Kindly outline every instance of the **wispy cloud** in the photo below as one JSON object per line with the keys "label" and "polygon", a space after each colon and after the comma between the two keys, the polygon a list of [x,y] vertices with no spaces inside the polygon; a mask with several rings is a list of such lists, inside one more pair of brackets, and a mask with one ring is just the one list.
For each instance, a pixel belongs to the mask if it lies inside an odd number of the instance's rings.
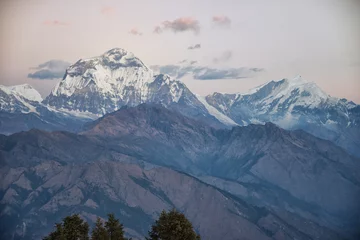
{"label": "wispy cloud", "polygon": [[192,46],[189,46],[188,48],[189,50],[200,49],[201,48],[201,44],[196,44]]}
{"label": "wispy cloud", "polygon": [[66,26],[70,24],[67,22],[56,20],[48,20],[43,22],[45,24],[43,25],[54,26]]}
{"label": "wispy cloud", "polygon": [[213,16],[212,18],[212,22],[218,26],[229,27],[231,24],[231,19],[229,17],[222,15],[218,15],[220,16]]}
{"label": "wispy cloud", "polygon": [[257,68],[250,68],[243,67],[239,68],[222,69],[206,68],[202,69],[199,71],[195,72],[194,77],[194,79],[201,80],[211,80],[230,79],[235,79],[248,78],[252,77],[257,73],[258,73],[264,70],[263,69]]}
{"label": "wispy cloud", "polygon": [[159,25],[154,27],[154,33],[158,33],[157,34],[161,33],[165,30],[170,30],[176,33],[179,32],[191,31],[195,33],[196,34],[200,32],[200,26],[198,20],[195,19],[190,17],[182,17],[184,18],[179,18],[172,21],[165,21],[163,22]]}
{"label": "wispy cloud", "polygon": [[31,73],[28,74],[28,78],[46,80],[58,79],[63,77],[68,66],[71,64],[67,62],[62,60],[50,60],[46,62],[41,64],[40,64],[36,67],[30,69],[36,70],[35,72]]}
{"label": "wispy cloud", "polygon": [[110,16],[114,14],[115,14],[116,10],[116,8],[108,6],[107,7],[103,7],[100,12],[104,15]]}
{"label": "wispy cloud", "polygon": [[162,32],[162,28],[159,26],[155,26],[153,32],[157,34],[163,33]]}
{"label": "wispy cloud", "polygon": [[134,35],[139,36],[143,35],[142,31],[141,33],[137,28],[133,28],[129,31],[129,35],[130,34]]}
{"label": "wispy cloud", "polygon": [[214,64],[215,63],[225,62],[231,59],[233,54],[232,51],[226,51],[222,53],[219,57],[215,57],[213,60]]}
{"label": "wispy cloud", "polygon": [[196,62],[187,66],[171,65],[165,65],[161,66],[157,65],[150,66],[154,71],[160,73],[167,74],[175,78],[180,79],[186,75],[192,75],[193,78],[197,80],[214,80],[233,79],[250,78],[259,73],[265,70],[261,68],[251,68],[245,67],[224,69],[212,68],[204,66],[193,66]]}
{"label": "wispy cloud", "polygon": [[176,65],[162,65],[164,66],[157,65],[153,65],[149,67],[154,71],[154,72],[163,74],[167,74],[173,77],[174,77],[178,76],[179,72],[179,70],[183,67]]}

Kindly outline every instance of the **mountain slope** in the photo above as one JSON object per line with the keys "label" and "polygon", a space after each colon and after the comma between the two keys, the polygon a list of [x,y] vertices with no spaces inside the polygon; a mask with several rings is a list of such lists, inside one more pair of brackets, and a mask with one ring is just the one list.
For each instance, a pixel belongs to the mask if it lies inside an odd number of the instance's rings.
{"label": "mountain slope", "polygon": [[284,217],[269,209],[252,206],[242,200],[198,180],[184,173],[144,162],[141,157],[125,153],[106,144],[101,145],[91,137],[63,132],[50,133],[37,130],[7,136],[0,136],[0,175],[3,180],[0,185],[0,231],[5,239],[14,234],[14,239],[39,238],[49,231],[54,222],[71,213],[79,213],[90,222],[94,222],[97,216],[104,217],[107,212],[114,212],[121,219],[131,236],[138,239],[145,234],[162,209],[177,208],[186,214],[204,239],[281,239],[285,236],[289,239],[341,239],[335,232],[285,210],[281,212]]}
{"label": "mountain slope", "polygon": [[82,59],[69,67],[66,72],[63,80],[55,87],[51,93],[43,102],[57,109],[75,110],[82,112],[90,112],[100,116],[117,110],[123,106],[134,106],[144,103],[160,103],[169,108],[181,111],[185,115],[208,122],[214,126],[223,127],[224,125],[212,115],[208,113],[207,109],[187,87],[182,82],[170,79],[168,75],[154,75],[152,71],[139,59],[131,53],[119,48],[114,48],[100,56],[88,59]]}
{"label": "mountain slope", "polygon": [[[70,165],[63,166],[56,162],[49,161],[35,165],[29,169],[19,168],[1,169],[1,173],[7,181],[2,185],[3,197],[1,203],[2,214],[1,219],[2,231],[6,226],[6,233],[14,232],[18,238],[25,237],[39,238],[48,232],[55,221],[60,221],[62,217],[75,212],[79,213],[90,222],[94,222],[97,216],[105,217],[107,212],[114,212],[121,220],[132,237],[138,239],[145,235],[151,224],[163,209],[177,208],[184,212],[193,223],[204,239],[236,239],[241,236],[251,239],[272,239],[270,235],[285,235],[300,239],[310,239],[309,235],[300,231],[293,230],[293,227],[265,209],[256,208],[225,195],[220,191],[189,176],[166,168],[159,167],[143,168],[137,165],[108,161],[101,161],[78,165],[74,168]],[[337,238],[336,234],[318,226],[318,230],[325,232],[325,236]],[[21,219],[14,218],[14,214],[21,214]]]}
{"label": "mountain slope", "polygon": [[36,112],[35,105],[43,100],[41,96],[34,88],[27,84],[23,85],[19,85],[6,87],[7,86],[0,85],[0,107],[1,111],[4,111],[12,113],[23,113]]}
{"label": "mountain slope", "polygon": [[[108,115],[93,123],[83,135],[93,138],[97,143],[106,142],[107,146],[123,153],[145,161],[167,166],[191,173],[196,176],[211,176],[235,182],[245,189],[241,196],[255,203],[273,208],[291,210],[302,216],[344,233],[354,232],[358,223],[360,211],[357,199],[360,197],[360,160],[350,156],[343,150],[330,142],[316,138],[302,131],[286,131],[270,123],[263,125],[250,125],[246,127],[236,127],[231,130],[216,130],[179,114],[157,106],[140,105],[136,108],[127,108]],[[332,188],[327,187],[331,181]]]}
{"label": "mountain slope", "polygon": [[236,127],[231,130],[217,130],[192,119],[158,105],[149,105],[143,104],[133,108],[125,107],[118,111],[107,115],[88,125],[86,131],[79,135],[62,132],[47,133],[35,130],[0,138],[1,158],[0,165],[15,168],[23,167],[30,168],[44,161],[53,160],[63,165],[74,164],[88,164],[95,161],[120,161],[135,164],[149,163],[172,168],[189,174],[230,192],[231,199],[235,195],[251,204],[266,208],[281,219],[305,234],[320,234],[323,239],[330,231],[319,230],[320,225],[331,229],[351,239],[356,235],[360,212],[358,201],[360,194],[360,160],[350,156],[343,150],[330,142],[316,138],[302,131],[287,131],[279,128],[273,124],[259,125],[251,125],[244,127]]}
{"label": "mountain slope", "polygon": [[72,113],[56,110],[42,104],[42,100],[41,96],[34,88],[27,84],[22,85],[10,86],[0,86],[0,133],[5,134],[11,134],[17,132],[29,130],[35,128],[51,131],[54,130],[58,130],[79,131],[84,123],[92,120],[91,116],[87,116],[84,114],[77,116]]}
{"label": "mountain slope", "polygon": [[272,81],[252,90],[248,93],[242,94],[225,94],[215,93],[206,97],[206,101],[216,109],[232,119],[240,125],[245,125],[253,123],[258,123],[273,122],[286,129],[302,129],[314,135],[324,139],[330,140],[345,149],[352,154],[360,157],[360,106],[346,100],[331,97],[322,91],[315,83],[309,82],[298,76],[291,80],[285,79],[278,81]]}

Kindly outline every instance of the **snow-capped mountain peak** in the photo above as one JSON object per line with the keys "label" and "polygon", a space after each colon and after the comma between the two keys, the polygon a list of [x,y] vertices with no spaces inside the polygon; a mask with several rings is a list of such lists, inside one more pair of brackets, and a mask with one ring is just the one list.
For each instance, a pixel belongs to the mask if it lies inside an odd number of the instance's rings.
{"label": "snow-capped mountain peak", "polygon": [[307,83],[309,82],[300,75],[298,75],[293,78],[289,79],[285,79],[285,81],[289,83],[290,85],[295,86],[302,85],[306,83]]}
{"label": "snow-capped mountain peak", "polygon": [[0,89],[6,93],[8,94],[12,94],[26,99],[32,101],[40,102],[43,100],[40,93],[30,85],[28,84],[20,84],[22,85],[6,86],[0,85]]}
{"label": "snow-capped mountain peak", "polygon": [[355,154],[360,154],[358,147],[360,142],[359,137],[359,106],[350,101],[343,99],[332,97],[322,90],[316,83],[307,81],[300,76],[296,76],[295,78],[276,81],[272,81],[255,88],[244,94],[222,94],[218,93],[207,96],[206,99],[207,103],[240,125],[245,125],[253,123],[260,123],[273,122],[285,129],[302,129],[322,138],[332,140],[349,151]]}
{"label": "snow-capped mountain peak", "polygon": [[[276,106],[280,106],[291,109],[295,106],[301,106],[313,108],[318,106],[326,102],[328,103],[336,101],[323,91],[316,83],[307,81],[299,75],[291,79],[284,79],[277,81],[272,81],[255,88],[244,94],[238,94],[236,99],[241,99],[242,97],[252,95],[262,102],[262,105],[266,105],[266,107],[272,106],[273,111],[277,110]],[[256,99],[253,100],[257,101]]]}
{"label": "snow-capped mountain peak", "polygon": [[33,87],[28,84],[21,84],[23,85],[10,86],[6,86],[0,85],[0,111],[8,112],[13,113],[23,113],[36,112],[36,108],[35,105],[39,104],[42,100],[40,93],[36,91]]}
{"label": "snow-capped mountain peak", "polygon": [[145,89],[144,85],[153,81],[153,72],[139,59],[132,53],[120,48],[114,48],[97,57],[86,59],[81,59],[67,69],[64,78],[53,90],[51,94],[53,96],[69,96],[86,91],[87,92],[99,92],[116,98],[116,96],[122,97],[124,93],[121,91],[126,88]]}
{"label": "snow-capped mountain peak", "polygon": [[56,109],[94,113],[92,114],[103,115],[117,110],[124,106],[136,106],[143,103],[159,103],[166,107],[173,108],[181,112],[185,115],[197,118],[202,118],[213,123],[220,125],[220,121],[210,114],[207,109],[193,93],[181,82],[173,79],[166,75],[161,74],[157,75],[132,53],[120,48],[114,48],[97,57],[86,59],[81,59],[67,69],[63,80],[59,82],[52,92],[43,102]]}
{"label": "snow-capped mountain peak", "polygon": [[121,48],[114,48],[102,54],[102,58],[103,64],[107,64],[111,67],[120,67],[118,66],[127,67],[140,67],[144,68],[149,69],[144,63],[131,52],[129,52]]}
{"label": "snow-capped mountain peak", "polygon": [[41,94],[29,84],[20,84],[22,85],[17,85],[8,87],[10,90],[15,92],[19,94],[25,98],[32,101],[40,102],[43,100]]}

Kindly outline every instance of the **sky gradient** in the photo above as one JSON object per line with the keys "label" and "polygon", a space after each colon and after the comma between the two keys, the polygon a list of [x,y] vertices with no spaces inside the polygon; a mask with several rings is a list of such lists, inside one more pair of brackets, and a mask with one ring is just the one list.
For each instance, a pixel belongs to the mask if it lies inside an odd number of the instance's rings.
{"label": "sky gradient", "polygon": [[[24,83],[30,83],[45,96],[60,79],[62,68],[67,63],[75,63],[78,59],[97,56],[114,47],[120,47],[132,52],[149,66],[180,65],[194,65],[223,71],[227,69],[260,69],[254,72],[242,71],[237,79],[230,78],[213,80],[195,79],[192,74],[181,78],[194,93],[204,95],[214,92],[242,92],[268,81],[285,78],[291,78],[299,74],[309,81],[314,81],[331,96],[344,97],[360,104],[360,1],[342,0],[303,0],[299,1],[277,0],[272,1],[262,0],[215,1],[189,0],[169,1],[161,0],[101,1],[81,0],[73,1],[45,0],[41,1],[23,0],[5,0],[0,2],[0,84],[9,85]],[[33,72],[44,66],[55,72],[50,80],[44,77],[46,73],[37,78]]]}

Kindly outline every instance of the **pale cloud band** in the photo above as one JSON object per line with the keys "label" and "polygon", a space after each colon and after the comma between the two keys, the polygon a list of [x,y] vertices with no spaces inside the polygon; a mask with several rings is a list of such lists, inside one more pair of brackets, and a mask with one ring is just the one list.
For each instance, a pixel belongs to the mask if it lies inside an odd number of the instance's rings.
{"label": "pale cloud band", "polygon": [[212,18],[212,22],[218,26],[225,26],[227,27],[231,25],[231,19],[228,17],[226,16],[220,15],[218,16],[213,16]]}
{"label": "pale cloud band", "polygon": [[106,6],[108,7],[103,7],[101,10],[101,14],[109,16],[115,14],[116,10],[114,7]]}
{"label": "pale cloud band", "polygon": [[224,52],[218,57],[215,57],[213,60],[214,63],[226,62],[230,60],[231,59],[233,55],[232,51],[229,50]]}
{"label": "pale cloud band", "polygon": [[191,75],[196,80],[214,80],[233,79],[250,78],[255,76],[255,75],[264,71],[264,69],[260,68],[249,68],[245,67],[235,68],[221,69],[213,68],[202,66],[193,66],[196,62],[192,60],[192,64],[187,66],[171,65],[166,65],[162,66],[156,65],[150,66],[154,71],[158,73],[167,74],[177,79],[180,79],[187,75]]}
{"label": "pale cloud band", "polygon": [[141,32],[136,28],[132,28],[129,32],[129,34],[137,36],[141,36],[144,34]]}
{"label": "pale cloud band", "polygon": [[200,28],[199,21],[193,18],[189,17],[181,17],[183,18],[179,18],[172,21],[165,21],[161,23],[161,25],[155,27],[153,32],[159,34],[166,30],[170,30],[176,33],[179,32],[191,31],[195,33],[196,34],[200,32]]}
{"label": "pale cloud band", "polygon": [[189,45],[188,50],[200,49],[201,48],[201,44],[194,44],[196,45],[190,46]]}
{"label": "pale cloud band", "polygon": [[43,22],[44,25],[53,26],[67,26],[70,24],[67,22],[56,20],[48,20]]}

